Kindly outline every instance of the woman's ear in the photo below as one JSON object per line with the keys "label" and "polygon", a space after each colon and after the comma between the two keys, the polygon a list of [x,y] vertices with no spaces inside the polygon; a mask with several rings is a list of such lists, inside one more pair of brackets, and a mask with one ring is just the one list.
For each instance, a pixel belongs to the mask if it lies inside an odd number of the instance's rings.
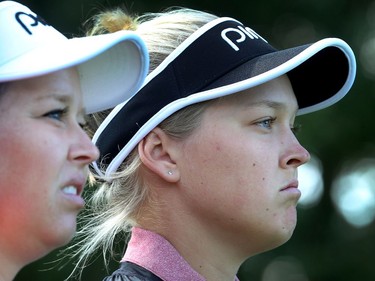
{"label": "woman's ear", "polygon": [[142,163],[150,170],[166,181],[169,182],[175,182],[179,180],[179,172],[176,164],[173,159],[173,155],[168,152],[174,150],[169,148],[174,142],[163,130],[158,127],[156,127],[145,137],[139,142],[138,146],[138,150]]}

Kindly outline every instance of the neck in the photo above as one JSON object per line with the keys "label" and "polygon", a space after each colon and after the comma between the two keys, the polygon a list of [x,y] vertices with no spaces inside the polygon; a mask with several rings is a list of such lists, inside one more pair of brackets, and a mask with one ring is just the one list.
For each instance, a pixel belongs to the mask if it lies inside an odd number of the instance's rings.
{"label": "neck", "polygon": [[140,221],[139,225],[144,228],[160,234],[170,242],[184,259],[189,263],[191,267],[201,275],[208,281],[233,281],[240,266],[246,258],[237,251],[231,240],[219,235],[220,231],[212,229],[208,224],[203,225],[187,212],[175,211],[179,209],[172,207],[170,202],[166,206],[167,212],[161,205],[157,211],[151,213],[154,218],[150,218],[150,212],[147,220]]}
{"label": "neck", "polygon": [[232,245],[228,245],[228,243],[224,243],[214,235],[200,231],[203,229],[198,230],[185,220],[180,218],[182,222],[185,222],[189,227],[189,229],[185,228],[184,231],[178,231],[184,228],[173,229],[168,226],[168,231],[164,233],[161,233],[177,250],[192,267],[208,281],[233,281],[243,260],[239,256],[234,250]]}

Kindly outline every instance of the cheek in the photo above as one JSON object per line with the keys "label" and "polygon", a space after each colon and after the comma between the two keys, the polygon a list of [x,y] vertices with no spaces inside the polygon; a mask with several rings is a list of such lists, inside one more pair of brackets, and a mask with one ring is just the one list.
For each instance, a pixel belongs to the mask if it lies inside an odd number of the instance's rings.
{"label": "cheek", "polygon": [[231,176],[233,183],[232,195],[234,200],[234,202],[239,209],[243,209],[244,212],[250,212],[253,210],[258,213],[263,213],[264,210],[266,215],[267,214],[274,209],[274,203],[276,194],[275,189],[276,189],[275,178],[276,175],[271,173],[271,165],[266,158],[256,161],[254,161],[254,156],[248,161],[243,160],[240,165],[238,163]]}
{"label": "cheek", "polygon": [[[50,175],[54,170],[53,162],[56,161],[51,155],[51,151],[47,154],[42,151],[48,151],[52,148],[45,142],[38,142],[29,133],[20,134],[16,131],[9,131],[0,137],[0,153],[2,156],[2,162],[0,166],[0,177],[2,196],[2,206],[7,204],[10,210],[14,210],[15,206],[23,206],[18,211],[20,217],[25,219],[33,213],[40,213],[40,209],[47,207],[48,201],[47,199],[50,193],[49,186],[51,182]],[[5,211],[3,207],[2,213]],[[21,216],[22,212],[25,215]],[[13,214],[14,218],[17,215]]]}
{"label": "cheek", "polygon": [[22,127],[15,127],[18,129],[9,129],[4,132],[0,138],[0,152],[2,156],[2,165],[0,165],[0,177],[8,181],[13,181],[13,184],[23,185],[25,183],[30,185],[30,182],[36,182],[43,183],[55,169],[59,162],[59,154],[64,148],[54,140],[53,136],[47,134],[47,132],[43,134],[43,128],[35,129],[34,134],[32,131],[33,127],[26,124]]}

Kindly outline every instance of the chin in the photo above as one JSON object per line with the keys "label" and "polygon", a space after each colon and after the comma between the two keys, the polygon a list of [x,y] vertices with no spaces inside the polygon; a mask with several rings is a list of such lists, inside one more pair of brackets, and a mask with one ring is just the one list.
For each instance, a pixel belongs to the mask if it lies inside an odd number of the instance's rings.
{"label": "chin", "polygon": [[295,229],[296,224],[293,224],[293,226],[285,227],[282,230],[280,234],[280,244],[279,246],[289,241],[293,234]]}
{"label": "chin", "polygon": [[273,238],[275,239],[267,241],[270,242],[264,247],[262,251],[259,251],[259,253],[266,252],[272,250],[281,246],[287,242],[291,238],[292,234],[292,233],[288,235],[281,235],[277,237],[275,237]]}
{"label": "chin", "polygon": [[293,234],[295,229],[296,224],[294,222],[293,224],[289,224],[281,226],[278,230],[275,230],[273,237],[270,241],[270,247],[266,250],[270,250],[278,247],[284,244],[289,241]]}
{"label": "chin", "polygon": [[74,236],[76,232],[76,222],[74,219],[74,223],[65,224],[63,223],[53,229],[50,229],[48,236],[44,239],[45,243],[50,249],[50,251],[65,245],[69,243],[72,239]]}

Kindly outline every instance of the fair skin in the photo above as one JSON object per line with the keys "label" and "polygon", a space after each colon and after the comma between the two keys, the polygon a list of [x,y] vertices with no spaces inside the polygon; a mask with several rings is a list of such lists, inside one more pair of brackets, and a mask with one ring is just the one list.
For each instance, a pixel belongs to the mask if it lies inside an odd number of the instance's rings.
{"label": "fair skin", "polygon": [[[293,132],[294,120],[298,107],[297,102],[288,78],[283,76],[260,86],[215,101],[205,112],[200,126],[187,138],[178,140],[167,136],[160,128],[156,128],[140,142],[138,148],[143,165],[144,175],[154,201],[159,203],[146,206],[139,222],[140,226],[154,231],[162,235],[172,244],[194,269],[208,280],[233,280],[241,264],[249,257],[285,243],[291,236],[296,225],[296,204],[301,195],[298,189],[297,168],[309,160],[310,155],[299,143]],[[169,176],[168,171],[174,172]]]}
{"label": "fair skin", "polygon": [[78,213],[84,206],[84,202],[81,196],[88,173],[88,164],[98,158],[98,151],[80,126],[84,123],[84,111],[82,107],[82,96],[78,74],[75,68],[71,68],[43,76],[18,81],[10,82],[5,91],[0,97],[0,146],[2,162],[0,169],[1,186],[0,207],[0,280],[12,280],[18,271],[25,265],[56,248],[65,244],[71,239],[76,229],[76,217]]}

